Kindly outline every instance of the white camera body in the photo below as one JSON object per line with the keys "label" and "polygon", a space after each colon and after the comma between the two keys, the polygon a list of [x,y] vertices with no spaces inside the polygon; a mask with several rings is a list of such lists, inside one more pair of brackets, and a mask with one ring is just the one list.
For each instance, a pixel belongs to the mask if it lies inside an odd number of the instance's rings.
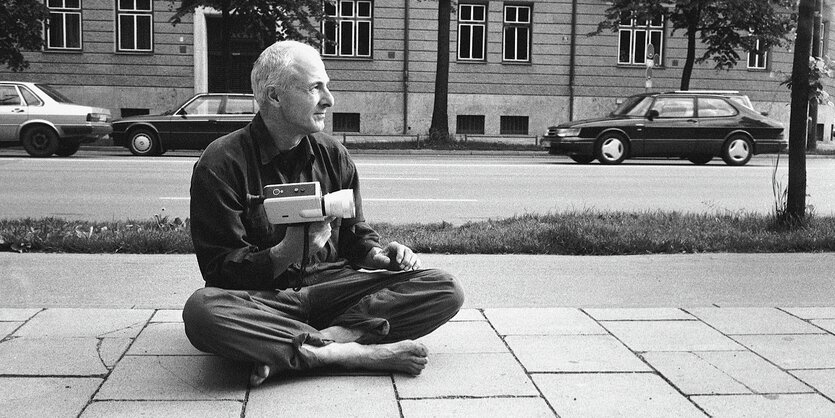
{"label": "white camera body", "polygon": [[273,224],[288,224],[305,223],[321,221],[327,217],[350,218],[355,217],[355,203],[352,189],[346,189],[327,194],[322,196],[320,182],[306,182],[302,183],[296,183],[269,185],[264,187],[264,199],[263,203],[269,222]]}

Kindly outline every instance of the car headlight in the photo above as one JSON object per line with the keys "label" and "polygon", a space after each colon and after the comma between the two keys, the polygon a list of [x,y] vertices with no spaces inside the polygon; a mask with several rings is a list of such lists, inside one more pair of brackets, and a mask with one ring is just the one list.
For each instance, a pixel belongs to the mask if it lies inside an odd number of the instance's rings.
{"label": "car headlight", "polygon": [[581,129],[582,128],[560,128],[556,129],[556,136],[563,137],[575,137],[579,136]]}
{"label": "car headlight", "polygon": [[87,121],[90,122],[101,122],[105,123],[108,122],[110,116],[108,114],[102,113],[88,113],[87,116]]}

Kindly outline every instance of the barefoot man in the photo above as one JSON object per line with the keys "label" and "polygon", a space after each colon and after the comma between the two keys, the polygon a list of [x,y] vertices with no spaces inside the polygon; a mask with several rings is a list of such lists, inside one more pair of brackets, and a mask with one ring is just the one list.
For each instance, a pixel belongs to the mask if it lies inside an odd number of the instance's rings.
{"label": "barefoot man", "polygon": [[[183,310],[186,335],[197,349],[254,364],[250,383],[257,385],[276,373],[333,365],[354,369],[374,369],[418,375],[427,364],[428,348],[413,340],[429,333],[451,319],[463,304],[463,292],[454,278],[443,270],[421,269],[420,261],[411,249],[394,241],[381,246],[379,235],[364,221],[357,169],[343,145],[323,132],[326,113],[335,101],[328,88],[329,78],[318,52],[311,47],[294,41],[280,41],[267,48],[257,60],[251,74],[252,88],[260,110],[249,125],[212,142],[194,166],[191,187],[191,233],[200,269],[207,285],[190,296]],[[251,204],[246,195],[261,195],[264,185],[319,181],[324,193],[353,188],[357,209],[354,219],[330,219],[310,225],[308,234],[310,259],[304,274],[304,285],[298,292],[288,288],[303,264],[304,226],[269,224],[263,205]]]}

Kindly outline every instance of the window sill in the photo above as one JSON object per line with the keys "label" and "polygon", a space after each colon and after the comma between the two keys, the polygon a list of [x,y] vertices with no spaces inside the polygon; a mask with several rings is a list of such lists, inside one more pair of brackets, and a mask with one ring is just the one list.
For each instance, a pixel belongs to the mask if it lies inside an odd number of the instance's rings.
{"label": "window sill", "polygon": [[74,49],[50,49],[44,48],[42,52],[48,53],[67,54],[77,54],[82,53],[84,52],[82,48]]}

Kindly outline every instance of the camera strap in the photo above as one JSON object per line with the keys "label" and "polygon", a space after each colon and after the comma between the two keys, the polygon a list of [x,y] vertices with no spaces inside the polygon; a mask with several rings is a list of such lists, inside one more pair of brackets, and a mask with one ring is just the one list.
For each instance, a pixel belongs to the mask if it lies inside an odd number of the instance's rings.
{"label": "camera strap", "polygon": [[294,285],[293,290],[297,292],[300,291],[303,285],[304,278],[308,262],[309,254],[309,242],[310,240],[309,235],[310,223],[305,223],[304,225],[303,254],[295,286]]}

